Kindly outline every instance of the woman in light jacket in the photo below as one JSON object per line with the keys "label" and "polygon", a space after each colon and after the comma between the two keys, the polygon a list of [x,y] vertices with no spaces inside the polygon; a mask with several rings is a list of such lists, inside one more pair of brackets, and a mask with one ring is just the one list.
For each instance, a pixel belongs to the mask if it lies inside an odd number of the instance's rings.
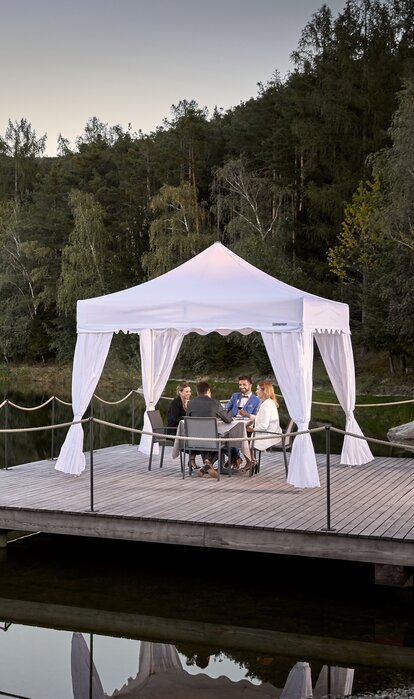
{"label": "woman in light jacket", "polygon": [[272,434],[266,439],[261,438],[267,433],[272,433],[281,434],[282,432],[280,425],[278,411],[278,403],[274,391],[272,383],[266,380],[260,380],[257,385],[256,393],[260,401],[260,404],[257,413],[246,427],[248,432],[254,432],[255,441],[254,442],[254,448],[261,451],[264,451],[272,446],[277,445],[281,443],[281,438]]}

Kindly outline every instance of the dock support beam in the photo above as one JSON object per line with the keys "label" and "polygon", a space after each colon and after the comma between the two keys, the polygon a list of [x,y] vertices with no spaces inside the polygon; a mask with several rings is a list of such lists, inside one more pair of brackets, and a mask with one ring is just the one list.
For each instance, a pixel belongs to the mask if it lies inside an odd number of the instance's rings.
{"label": "dock support beam", "polygon": [[413,573],[413,569],[405,566],[392,565],[386,564],[375,564],[375,584],[396,587],[413,587],[414,585],[413,581],[414,577]]}
{"label": "dock support beam", "polygon": [[9,530],[0,529],[0,563],[5,563],[7,560],[7,531]]}

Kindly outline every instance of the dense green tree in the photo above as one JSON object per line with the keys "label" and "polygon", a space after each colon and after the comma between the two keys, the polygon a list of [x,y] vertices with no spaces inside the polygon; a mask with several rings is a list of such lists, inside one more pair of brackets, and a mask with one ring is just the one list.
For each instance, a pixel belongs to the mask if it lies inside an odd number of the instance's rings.
{"label": "dense green tree", "polygon": [[373,160],[374,171],[382,181],[382,197],[377,217],[388,242],[388,255],[383,265],[382,274],[383,284],[378,294],[387,312],[386,328],[394,340],[396,347],[401,354],[410,353],[414,335],[414,305],[412,301],[414,294],[414,118],[414,77],[406,79],[403,90],[399,94],[399,103],[390,130],[392,145],[378,154]]}
{"label": "dense green tree", "polygon": [[12,122],[9,118],[8,126],[6,130],[4,138],[0,138],[0,152],[8,156],[11,160],[13,164],[14,195],[15,201],[21,201],[29,196],[34,186],[34,182],[38,166],[36,158],[44,153],[47,135],[37,138],[35,131],[27,120],[23,118],[19,121]]}
{"label": "dense green tree", "polygon": [[18,357],[27,352],[27,344],[30,333],[31,324],[37,314],[39,300],[37,295],[36,282],[34,271],[37,257],[41,255],[40,248],[22,240],[22,232],[24,228],[25,213],[21,204],[13,200],[7,203],[0,204],[0,297],[2,301],[2,309],[0,327],[0,345],[3,356],[6,360]]}
{"label": "dense green tree", "polygon": [[150,278],[155,277],[186,261],[201,251],[214,241],[214,233],[208,221],[208,213],[198,204],[192,184],[187,182],[178,187],[164,185],[156,196],[150,200],[150,209],[154,215],[149,231],[150,243],[150,250],[143,258],[143,266],[147,271]]}
{"label": "dense green tree", "polygon": [[62,255],[62,267],[57,290],[57,299],[59,310],[65,314],[75,316],[76,300],[104,294],[107,290],[105,278],[105,273],[108,265],[107,248],[107,236],[103,221],[103,213],[102,208],[92,195],[78,190],[72,190],[69,196],[70,205],[73,211],[74,221],[74,227],[69,236],[68,244],[64,247]]}
{"label": "dense green tree", "polygon": [[[272,176],[259,176],[255,171],[249,170],[246,159],[241,157],[227,161],[222,167],[214,169],[213,191],[215,198],[215,209],[217,217],[223,227],[223,237],[235,251],[249,259],[268,271],[282,270],[284,260],[283,251],[283,226],[288,205],[288,195]],[[278,248],[278,259],[270,257],[265,251]]]}
{"label": "dense green tree", "polygon": [[320,278],[327,274],[323,263],[324,253],[333,243],[339,231],[345,205],[360,181],[370,178],[370,171],[366,156],[389,143],[387,131],[395,106],[395,92],[399,87],[402,75],[398,69],[397,37],[388,8],[375,0],[348,0],[343,13],[334,21],[326,5],[315,15],[305,29],[295,56],[297,71],[291,78],[290,85],[295,106],[292,128],[297,137],[300,191],[301,202],[296,247],[298,257],[306,261],[307,269]]}

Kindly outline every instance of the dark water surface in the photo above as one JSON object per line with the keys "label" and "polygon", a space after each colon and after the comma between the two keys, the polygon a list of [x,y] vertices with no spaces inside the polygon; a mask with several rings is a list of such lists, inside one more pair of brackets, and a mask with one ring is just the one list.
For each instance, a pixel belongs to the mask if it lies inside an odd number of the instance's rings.
{"label": "dark water surface", "polygon": [[[296,661],[308,661],[314,686],[324,665],[354,669],[353,694],[414,685],[414,590],[379,587],[373,584],[373,566],[269,555],[39,535],[8,544],[7,558],[0,565],[0,694],[41,699],[86,699],[90,695],[76,693],[71,662],[71,644],[74,632],[80,632],[93,652],[94,662],[104,690],[109,696],[138,673],[139,641],[169,644],[177,650],[184,670],[192,674],[207,673],[211,677],[226,676],[235,681],[246,678],[256,685],[267,682],[280,691]],[[219,683],[210,696],[224,698]],[[131,692],[130,697],[151,696]]]}

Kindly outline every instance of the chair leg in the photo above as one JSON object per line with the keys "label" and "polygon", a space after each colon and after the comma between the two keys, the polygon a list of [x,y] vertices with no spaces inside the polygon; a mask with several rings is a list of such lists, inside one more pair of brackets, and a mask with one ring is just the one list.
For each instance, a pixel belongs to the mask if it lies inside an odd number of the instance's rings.
{"label": "chair leg", "polygon": [[288,472],[288,467],[286,449],[284,443],[283,445],[283,454],[284,460],[285,474],[287,478]]}
{"label": "chair leg", "polygon": [[252,474],[250,475],[258,474],[260,470],[261,451],[257,449],[253,449],[253,453],[252,454],[253,458],[252,467]]}
{"label": "chair leg", "polygon": [[153,451],[154,443],[152,440],[151,444],[150,453],[148,469],[150,471],[151,469],[152,461]]}
{"label": "chair leg", "polygon": [[162,468],[163,464],[164,454],[165,448],[165,444],[164,444],[159,448],[161,448],[160,461],[160,468]]}
{"label": "chair leg", "polygon": [[188,453],[188,470],[190,477],[192,474],[192,468],[191,463],[192,453],[190,450]]}

